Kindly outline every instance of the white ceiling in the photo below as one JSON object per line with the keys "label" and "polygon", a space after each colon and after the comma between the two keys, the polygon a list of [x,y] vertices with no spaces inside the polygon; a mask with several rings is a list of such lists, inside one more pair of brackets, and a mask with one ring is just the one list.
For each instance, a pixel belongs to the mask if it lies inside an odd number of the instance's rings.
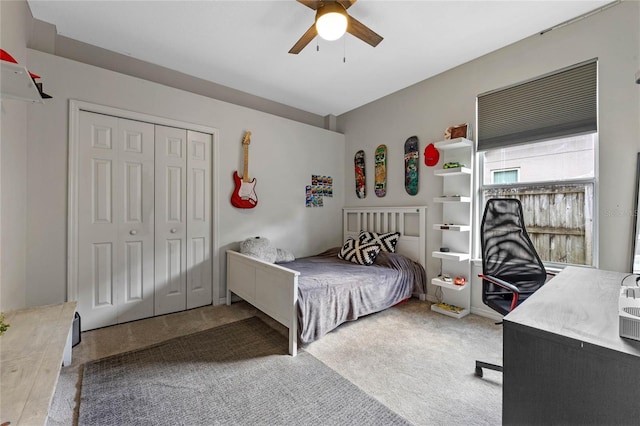
{"label": "white ceiling", "polygon": [[34,18],[56,25],[58,34],[201,78],[323,116],[330,114],[338,115],[524,38],[603,6],[611,1],[562,0],[530,1],[440,1],[360,0],[349,9],[350,14],[382,36],[383,40],[375,49],[349,34],[335,42],[313,41],[298,56],[286,53],[314,21],[315,11],[293,0],[210,1],[86,1],[28,0]]}

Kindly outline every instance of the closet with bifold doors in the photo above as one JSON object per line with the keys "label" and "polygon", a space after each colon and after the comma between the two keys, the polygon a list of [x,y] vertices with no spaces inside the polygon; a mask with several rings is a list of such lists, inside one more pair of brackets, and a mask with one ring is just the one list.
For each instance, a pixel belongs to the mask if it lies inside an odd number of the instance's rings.
{"label": "closet with bifold doors", "polygon": [[82,318],[83,331],[91,329],[194,308],[212,303],[211,248],[212,227],[211,212],[212,135],[205,133],[81,110],[78,114],[75,181],[77,220],[75,240],[77,244],[77,309]]}

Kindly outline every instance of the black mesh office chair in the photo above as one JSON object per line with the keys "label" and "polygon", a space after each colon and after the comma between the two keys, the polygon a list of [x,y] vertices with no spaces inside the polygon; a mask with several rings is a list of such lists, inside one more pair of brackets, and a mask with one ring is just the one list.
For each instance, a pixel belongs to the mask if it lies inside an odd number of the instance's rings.
{"label": "black mesh office chair", "polygon": [[[496,198],[487,201],[484,212],[480,232],[482,255],[483,273],[479,275],[483,280],[482,297],[485,304],[502,315],[506,315],[542,286],[547,278],[547,273],[530,239],[525,227],[521,202],[517,199],[502,199]],[[498,371],[504,371],[501,366],[480,361],[476,361],[475,375],[483,377],[482,367]]]}

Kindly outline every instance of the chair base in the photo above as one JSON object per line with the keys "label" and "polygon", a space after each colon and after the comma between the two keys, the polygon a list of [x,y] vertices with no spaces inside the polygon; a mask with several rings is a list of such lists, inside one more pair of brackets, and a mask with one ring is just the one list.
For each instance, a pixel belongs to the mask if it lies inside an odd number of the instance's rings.
{"label": "chair base", "polygon": [[496,371],[502,372],[504,371],[502,366],[481,361],[476,361],[475,374],[478,377],[483,377],[483,370],[481,369],[485,368]]}

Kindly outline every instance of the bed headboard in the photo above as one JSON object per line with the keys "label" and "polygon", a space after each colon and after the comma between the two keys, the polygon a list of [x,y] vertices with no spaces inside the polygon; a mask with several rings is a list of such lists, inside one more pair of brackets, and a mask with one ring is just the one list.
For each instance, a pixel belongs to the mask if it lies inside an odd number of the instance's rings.
{"label": "bed headboard", "polygon": [[397,246],[397,252],[406,256],[421,264],[426,269],[426,216],[427,206],[413,206],[411,207],[356,207],[343,209],[343,240],[352,237],[357,239],[360,230],[380,233],[391,232],[400,232],[401,236]]}

